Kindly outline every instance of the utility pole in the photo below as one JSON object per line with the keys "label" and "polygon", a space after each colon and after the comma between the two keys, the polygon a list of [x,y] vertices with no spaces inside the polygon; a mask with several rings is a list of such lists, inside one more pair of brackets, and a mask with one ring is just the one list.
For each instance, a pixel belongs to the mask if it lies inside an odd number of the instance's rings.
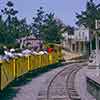
{"label": "utility pole", "polygon": [[100,57],[100,46],[99,42],[100,40],[99,39],[98,32],[100,28],[100,20],[96,20],[96,25],[95,26],[96,30],[95,33],[96,45],[96,66],[97,72],[97,76],[99,76],[100,70],[99,72],[100,68],[100,59],[99,61]]}

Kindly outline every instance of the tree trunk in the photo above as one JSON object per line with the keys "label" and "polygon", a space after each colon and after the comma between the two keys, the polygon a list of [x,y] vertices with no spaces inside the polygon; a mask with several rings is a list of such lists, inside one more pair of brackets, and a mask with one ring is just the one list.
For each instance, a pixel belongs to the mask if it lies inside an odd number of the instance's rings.
{"label": "tree trunk", "polygon": [[90,39],[90,54],[92,51],[92,39]]}
{"label": "tree trunk", "polygon": [[93,36],[92,31],[93,30],[89,29],[89,33],[90,41],[90,55],[92,51],[92,34]]}

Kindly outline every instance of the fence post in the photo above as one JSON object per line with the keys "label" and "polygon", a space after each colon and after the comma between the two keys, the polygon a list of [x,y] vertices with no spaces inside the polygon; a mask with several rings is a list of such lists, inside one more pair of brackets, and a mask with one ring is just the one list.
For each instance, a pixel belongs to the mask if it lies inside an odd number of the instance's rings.
{"label": "fence post", "polygon": [[14,75],[14,78],[16,78],[16,64],[15,60],[17,59],[13,59],[13,63],[14,71],[13,69],[14,73],[13,71]]}
{"label": "fence post", "polygon": [[1,90],[1,68],[2,62],[0,60],[0,92]]}
{"label": "fence post", "polygon": [[30,71],[30,58],[29,60],[30,56],[28,54],[28,71]]}
{"label": "fence post", "polygon": [[52,57],[52,53],[49,53],[49,63],[52,64],[52,59],[53,61]]}

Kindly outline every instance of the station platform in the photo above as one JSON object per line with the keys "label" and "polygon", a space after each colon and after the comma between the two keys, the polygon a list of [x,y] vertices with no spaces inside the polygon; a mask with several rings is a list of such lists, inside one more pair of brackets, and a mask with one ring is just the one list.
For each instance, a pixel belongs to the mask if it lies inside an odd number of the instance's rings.
{"label": "station platform", "polygon": [[[88,69],[88,66],[85,67],[78,72],[76,76],[75,85],[77,91],[81,98],[81,100],[98,100],[96,99],[97,93],[96,95],[97,92],[95,86],[98,86],[99,88],[100,84],[100,70],[92,69]],[[90,81],[93,83],[88,83]]]}

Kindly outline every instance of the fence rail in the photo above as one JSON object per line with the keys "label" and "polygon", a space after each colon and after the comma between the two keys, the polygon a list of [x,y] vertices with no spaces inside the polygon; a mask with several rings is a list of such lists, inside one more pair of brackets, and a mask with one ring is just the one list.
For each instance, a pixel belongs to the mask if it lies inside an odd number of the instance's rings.
{"label": "fence rail", "polygon": [[52,54],[35,55],[30,55],[18,58],[15,58],[8,61],[1,61],[0,64],[0,91],[4,89],[9,83],[20,76],[21,76],[26,73],[33,70],[44,67],[44,66],[46,67],[47,65],[56,63],[58,60],[62,58],[62,54],[60,49],[60,52],[59,50],[55,52],[50,53]]}

